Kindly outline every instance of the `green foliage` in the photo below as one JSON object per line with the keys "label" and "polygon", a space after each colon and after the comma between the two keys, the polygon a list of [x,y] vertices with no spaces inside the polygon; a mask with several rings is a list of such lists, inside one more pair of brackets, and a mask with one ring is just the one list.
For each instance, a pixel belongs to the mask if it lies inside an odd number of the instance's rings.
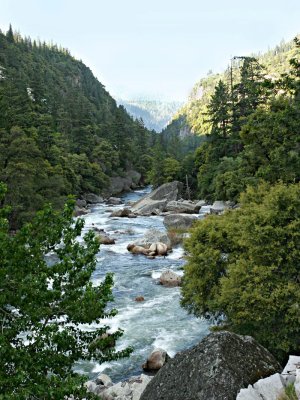
{"label": "green foliage", "polygon": [[223,316],[219,321],[222,326],[241,334],[251,335],[281,359],[289,352],[299,352],[300,318],[299,266],[300,250],[300,184],[288,185],[281,183],[271,186],[265,183],[255,188],[250,186],[241,197],[241,209],[226,212],[223,216],[211,216],[197,223],[191,231],[191,237],[187,240],[188,262],[185,268],[182,292],[182,305],[196,315],[216,318]]}
{"label": "green foliage", "polygon": [[285,389],[285,393],[284,394],[280,396],[278,400],[298,400],[297,394],[296,393],[294,384],[288,384]]}
{"label": "green foliage", "polygon": [[[74,221],[72,217],[74,201],[69,199],[61,213],[56,212],[49,206],[38,212],[30,224],[26,224],[13,237],[8,233],[8,222],[3,215],[8,211],[1,208],[0,225],[0,318],[1,322],[0,345],[0,399],[61,399],[72,394],[81,398],[87,396],[83,377],[79,377],[73,370],[74,363],[79,360],[95,359],[100,363],[126,356],[131,352],[130,348],[116,353],[114,343],[122,334],[121,329],[107,336],[108,326],[100,324],[100,320],[116,315],[116,309],[107,310],[107,304],[112,301],[112,292],[113,278],[109,273],[100,285],[95,287],[89,282],[96,265],[95,257],[100,247],[91,230],[84,236],[84,244],[80,244],[77,239],[83,227],[83,220],[79,219]],[[1,184],[0,189],[2,200],[6,188]]]}
{"label": "green foliage", "polygon": [[240,81],[233,85],[232,94],[232,99],[226,95],[226,85],[219,83],[209,105],[212,126],[212,130],[207,143],[198,150],[195,155],[195,163],[198,169],[198,195],[211,201],[219,199],[238,201],[239,195],[247,186],[256,184],[262,179],[271,183],[275,183],[279,180],[288,183],[298,182],[300,178],[300,166],[299,162],[300,145],[298,127],[300,123],[299,104],[299,65],[296,58],[291,60],[291,72],[283,76],[275,82],[270,83],[269,79],[263,79],[260,65],[253,59],[246,58],[241,66]]}
{"label": "green foliage", "polygon": [[[93,75],[89,68],[72,57],[66,49],[59,49],[54,45],[32,42],[30,38],[23,38],[10,28],[6,35],[0,33],[0,162],[1,166],[0,179],[6,183],[9,189],[5,202],[15,207],[10,219],[12,229],[18,229],[24,221],[28,221],[36,210],[49,200],[58,208],[62,206],[69,192],[78,196],[88,191],[98,194],[108,187],[109,176],[116,174],[124,174],[127,169],[142,167],[142,158],[148,154],[153,135],[138,121],[133,121],[122,106],[118,107],[116,103],[102,85]],[[147,171],[143,169],[144,176]]]}
{"label": "green foliage", "polygon": [[[215,93],[215,89],[221,80],[228,88],[231,84],[231,77],[234,84],[240,81],[240,68],[243,63],[242,59],[231,59],[231,65],[225,72],[216,74],[210,73],[195,84],[191,92],[188,102],[180,109],[170,125],[167,127],[167,131],[177,125],[179,120],[184,120],[184,127],[196,135],[203,135],[210,134],[211,130],[211,124],[208,117],[208,106],[211,100],[211,96]],[[260,64],[264,66],[266,75],[272,80],[279,79],[282,74],[290,74],[291,70],[290,59],[297,59],[297,52],[293,41],[286,42],[282,41],[279,45],[265,53],[255,55],[251,58],[256,58]],[[177,136],[182,127],[177,130]]]}

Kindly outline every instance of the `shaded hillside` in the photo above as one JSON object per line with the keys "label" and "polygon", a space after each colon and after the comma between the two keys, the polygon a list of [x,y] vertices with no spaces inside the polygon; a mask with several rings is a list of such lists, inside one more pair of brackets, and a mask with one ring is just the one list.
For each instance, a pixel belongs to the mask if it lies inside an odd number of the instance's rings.
{"label": "shaded hillside", "polygon": [[6,34],[0,33],[0,179],[9,187],[5,202],[14,207],[15,211],[11,216],[12,225],[17,226],[28,217],[46,201],[51,201],[58,207],[62,204],[66,196],[71,193],[77,196],[85,192],[100,193],[108,184],[108,177],[114,174],[122,175],[130,168],[135,168],[145,173],[143,157],[147,152],[152,134],[138,122],[133,120],[122,106],[118,107],[115,101],[96,78],[88,67],[70,55],[68,50],[44,43],[37,42],[14,33],[11,29]]}
{"label": "shaded hillside", "polygon": [[126,109],[130,115],[137,119],[142,119],[146,127],[151,130],[155,130],[157,132],[161,132],[168,124],[172,119],[174,115],[183,104],[182,102],[166,102],[162,101],[140,100],[126,101],[128,100],[120,100],[119,103],[123,105]]}

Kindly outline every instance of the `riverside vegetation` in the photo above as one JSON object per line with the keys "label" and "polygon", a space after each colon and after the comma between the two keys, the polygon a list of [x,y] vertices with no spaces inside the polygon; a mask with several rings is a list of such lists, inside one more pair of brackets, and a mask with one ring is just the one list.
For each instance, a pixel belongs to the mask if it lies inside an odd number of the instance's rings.
{"label": "riverside vegetation", "polygon": [[[101,285],[94,287],[88,282],[95,267],[95,256],[99,246],[91,232],[85,237],[85,247],[78,244],[75,239],[82,229],[82,220],[72,221],[72,201],[60,212],[69,193],[80,196],[87,192],[100,193],[108,186],[109,175],[126,175],[127,170],[133,167],[155,186],[176,179],[189,182],[187,194],[210,200],[240,201],[241,209],[229,211],[221,216],[211,216],[195,224],[186,243],[188,257],[182,288],[182,305],[197,315],[213,319],[217,322],[217,329],[228,329],[238,333],[251,334],[282,361],[290,352],[299,353],[300,319],[300,260],[299,171],[300,81],[299,40],[296,38],[289,69],[270,77],[255,57],[245,57],[233,66],[231,83],[218,80],[205,108],[198,113],[206,127],[208,136],[184,138],[182,143],[179,134],[184,122],[172,123],[173,134],[168,136],[168,129],[159,136],[149,132],[141,122],[133,120],[109,95],[84,64],[74,59],[67,50],[22,38],[10,29],[6,34],[0,33],[0,178],[7,186],[1,186],[0,250],[1,254],[0,285],[1,346],[0,399],[59,399],[68,394],[84,395],[83,380],[71,370],[75,360],[97,357],[99,362],[130,354],[130,348],[120,353],[114,352],[114,340],[121,335],[120,329],[112,339],[105,334],[108,326],[82,333],[80,326],[112,314],[106,307],[111,298],[112,278],[109,274]],[[57,255],[54,263],[47,266],[43,256],[51,251]],[[54,210],[49,206],[32,216],[48,202],[53,203]]]}

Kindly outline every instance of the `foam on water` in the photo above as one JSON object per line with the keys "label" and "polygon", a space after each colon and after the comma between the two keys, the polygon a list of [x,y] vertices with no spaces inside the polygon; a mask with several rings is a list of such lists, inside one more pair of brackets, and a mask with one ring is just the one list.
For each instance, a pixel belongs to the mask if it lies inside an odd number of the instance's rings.
{"label": "foam on water", "polygon": [[[86,223],[85,232],[94,226],[103,229],[116,239],[115,245],[100,246],[100,252],[97,256],[97,267],[92,278],[93,285],[101,284],[107,272],[113,272],[115,285],[113,291],[114,301],[109,307],[118,309],[118,314],[113,318],[100,321],[100,326],[109,325],[111,333],[120,328],[124,330],[124,335],[118,340],[116,348],[120,350],[132,345],[134,351],[129,358],[100,364],[96,362],[81,362],[76,365],[76,370],[87,373],[92,378],[100,372],[106,372],[115,382],[141,373],[141,365],[155,347],[163,347],[172,357],[177,352],[193,345],[208,333],[208,326],[207,322],[193,317],[180,307],[180,288],[167,288],[156,283],[163,271],[171,269],[178,274],[183,275],[182,267],[184,263],[184,252],[182,248],[176,248],[166,258],[160,257],[150,260],[141,255],[133,256],[127,249],[127,245],[140,238],[151,228],[165,231],[162,217],[138,217],[134,219],[120,218],[110,218],[107,210],[114,211],[124,206],[113,206],[100,204],[93,207],[92,212],[84,217]],[[123,199],[124,203],[137,200],[148,191],[143,190],[125,195]],[[134,301],[137,296],[143,296],[145,300],[141,302]],[[82,326],[89,330],[94,328],[98,325]]]}

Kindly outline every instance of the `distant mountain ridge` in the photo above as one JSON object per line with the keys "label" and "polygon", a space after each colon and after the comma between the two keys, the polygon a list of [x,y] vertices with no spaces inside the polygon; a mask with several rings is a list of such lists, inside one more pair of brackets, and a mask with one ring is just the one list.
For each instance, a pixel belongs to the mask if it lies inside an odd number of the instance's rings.
{"label": "distant mountain ridge", "polygon": [[161,132],[171,121],[173,117],[179,109],[183,106],[183,102],[176,101],[172,102],[155,100],[123,100],[119,99],[118,103],[124,106],[129,114],[136,119],[142,119],[145,125],[149,130],[153,130],[157,132]]}

